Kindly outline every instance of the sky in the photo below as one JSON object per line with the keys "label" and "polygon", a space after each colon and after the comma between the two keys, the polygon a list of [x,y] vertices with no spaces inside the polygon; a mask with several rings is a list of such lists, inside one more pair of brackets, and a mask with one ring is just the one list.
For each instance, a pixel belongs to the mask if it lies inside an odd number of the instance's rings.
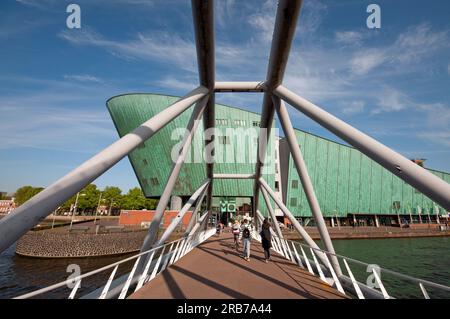
{"label": "sky", "polygon": [[[1,0],[0,9],[0,191],[13,192],[22,185],[47,186],[117,140],[118,136],[105,105],[106,100],[115,95],[133,92],[149,92],[182,96],[198,85],[198,80],[194,33],[190,1],[136,0]],[[297,93],[409,158],[426,158],[426,167],[450,172],[450,1],[436,0],[426,3],[416,0],[367,1],[361,0],[304,0],[283,84]],[[251,1],[215,0],[216,76],[217,81],[260,81],[265,79],[276,8],[276,1]],[[115,185],[125,190],[139,185],[129,162],[127,157],[94,182],[100,187]],[[216,94],[215,101],[261,113],[262,94]],[[289,106],[290,116],[295,127],[341,142],[337,138]],[[366,27],[367,5],[377,3],[381,9],[381,29],[370,29]],[[66,8],[72,2],[81,7],[81,29],[68,29]]]}

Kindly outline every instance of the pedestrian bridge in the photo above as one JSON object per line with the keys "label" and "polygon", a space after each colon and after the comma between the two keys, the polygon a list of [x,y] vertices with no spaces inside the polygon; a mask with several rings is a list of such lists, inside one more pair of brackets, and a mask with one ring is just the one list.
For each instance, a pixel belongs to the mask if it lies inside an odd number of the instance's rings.
{"label": "pedestrian bridge", "polygon": [[[414,286],[417,294],[413,297],[429,297],[427,289],[438,289],[450,295],[450,287],[424,280],[415,278],[380,267],[371,271],[377,285],[369,286],[365,284],[367,276],[353,273],[358,267],[366,269],[372,265],[310,246],[302,242],[285,240],[274,234],[272,238],[272,260],[268,263],[264,263],[264,255],[260,242],[260,237],[256,232],[252,232],[251,257],[249,262],[241,258],[242,250],[236,250],[231,233],[217,235],[215,228],[209,228],[164,244],[109,265],[42,289],[16,297],[20,299],[45,297],[47,293],[60,289],[65,289],[69,299],[79,298],[86,299],[162,299],[337,299],[360,298],[390,299],[396,297],[381,279],[381,274],[394,276],[396,284]],[[83,295],[79,291],[81,283],[93,276],[101,276],[105,282],[101,287]],[[337,259],[346,274],[336,272],[331,262],[331,255]],[[119,267],[126,275],[116,276]]]}
{"label": "pedestrian bridge", "polygon": [[220,235],[214,235],[196,248],[176,264],[168,268],[153,280],[146,284],[141,289],[129,296],[132,300],[143,298],[150,299],[169,298],[182,299],[207,299],[214,298],[225,299],[229,298],[246,299],[283,299],[292,298],[296,299],[311,298],[349,298],[293,262],[286,259],[275,251],[272,256],[272,261],[266,264],[264,260],[264,254],[260,243],[254,240],[251,246],[251,258],[249,262],[242,258],[242,250],[238,251],[234,248],[232,234],[224,233]]}
{"label": "pedestrian bridge", "polygon": [[[110,272],[104,286],[82,297],[87,298],[237,298],[390,298],[395,297],[383,283],[381,273],[395,277],[397,286],[407,282],[423,297],[429,298],[428,289],[439,289],[450,293],[450,287],[405,275],[360,261],[336,254],[301,150],[298,144],[285,102],[346,142],[444,208],[450,211],[450,184],[318,106],[291,91],[282,84],[302,2],[298,0],[280,0],[277,8],[266,79],[252,82],[217,82],[215,78],[215,41],[213,0],[192,0],[192,8],[200,85],[196,88],[52,184],[0,221],[0,252],[5,250],[55,209],[144,143],[190,107],[194,105],[179,152],[172,158],[173,164],[140,253],[99,269],[76,277],[73,284],[65,281],[19,297],[28,298],[39,296],[54,289],[70,287],[69,298],[79,297],[78,289],[85,278]],[[190,148],[193,136],[202,120],[204,131],[215,131],[215,94],[261,92],[263,97],[255,170],[246,174],[238,174],[234,170],[222,174],[214,170],[214,150],[205,151],[206,178],[159,237],[160,224]],[[264,217],[260,211],[260,197],[266,203],[267,213],[274,225],[272,245],[276,255],[273,262],[266,264],[261,262],[262,252],[256,243],[252,247],[253,259],[249,262],[244,261],[233,249],[228,235],[214,237],[215,230],[207,227],[212,214],[213,182],[218,179],[253,179],[252,215],[256,228],[260,230]],[[278,118],[321,239],[322,249],[311,237],[263,177],[263,168],[266,163],[267,143],[275,114]],[[272,204],[272,199],[302,238],[302,242],[287,241],[279,228]],[[185,234],[175,242],[166,242],[186,213],[195,203],[195,208]],[[131,262],[133,266],[126,275],[116,278],[117,269],[125,267]],[[371,269],[371,281],[368,285],[366,269]],[[354,271],[357,267],[364,268],[364,276]],[[205,134],[205,144],[215,139]],[[259,241],[259,234],[253,233],[254,243]],[[204,199],[206,210],[199,214]]]}

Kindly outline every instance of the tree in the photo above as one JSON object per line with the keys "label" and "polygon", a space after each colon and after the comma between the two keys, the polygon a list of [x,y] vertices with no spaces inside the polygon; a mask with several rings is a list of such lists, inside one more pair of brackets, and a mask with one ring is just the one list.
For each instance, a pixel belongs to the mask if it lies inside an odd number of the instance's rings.
{"label": "tree", "polygon": [[40,187],[24,186],[16,190],[14,197],[15,197],[15,201],[17,205],[21,205],[44,189],[45,188]]}
{"label": "tree", "polygon": [[111,206],[112,208],[117,207],[122,207],[123,197],[121,194],[122,192],[120,188],[119,187],[111,186],[107,186],[102,193],[103,195],[102,194],[103,203],[108,206]]}
{"label": "tree", "polygon": [[141,209],[146,208],[146,199],[142,192],[142,191],[139,187],[135,187],[135,188],[130,189],[127,194],[123,196],[122,204],[121,208],[124,209]]}
{"label": "tree", "polygon": [[[88,211],[93,212],[97,208],[100,192],[95,184],[89,184],[79,192],[77,207],[77,212],[84,211],[82,212]],[[75,204],[77,194],[75,194],[60,207],[64,211],[70,211],[71,207]]]}

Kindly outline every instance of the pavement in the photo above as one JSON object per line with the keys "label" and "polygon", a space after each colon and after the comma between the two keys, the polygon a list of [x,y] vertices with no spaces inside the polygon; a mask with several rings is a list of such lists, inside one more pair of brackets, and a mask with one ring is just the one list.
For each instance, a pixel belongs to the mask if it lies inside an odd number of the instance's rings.
{"label": "pavement", "polygon": [[251,247],[251,258],[248,262],[241,257],[242,252],[234,249],[232,235],[228,233],[223,233],[219,236],[215,235],[200,245],[173,265],[169,267],[138,291],[132,294],[129,298],[134,299],[227,299],[231,298],[242,299],[342,299],[347,297],[329,286],[316,277],[272,251],[272,259],[269,263],[265,263],[263,250],[260,243],[253,239]]}

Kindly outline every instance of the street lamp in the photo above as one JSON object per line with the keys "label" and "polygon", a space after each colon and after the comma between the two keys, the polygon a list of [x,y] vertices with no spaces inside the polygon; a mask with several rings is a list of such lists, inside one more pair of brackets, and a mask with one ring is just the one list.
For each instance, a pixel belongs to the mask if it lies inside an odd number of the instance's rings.
{"label": "street lamp", "polygon": [[112,197],[110,204],[108,215],[109,216],[111,216],[111,211],[113,203],[113,199],[114,200]]}
{"label": "street lamp", "polygon": [[102,192],[100,192],[99,200],[98,203],[95,214],[94,223],[95,224],[96,224],[96,220],[97,216],[101,201],[102,201]]}
{"label": "street lamp", "polygon": [[74,205],[73,212],[71,218],[70,229],[72,229],[73,220],[74,216],[76,213],[78,202],[79,195],[84,196],[86,196],[86,194],[82,193],[81,195],[78,191],[76,198],[75,204]]}

